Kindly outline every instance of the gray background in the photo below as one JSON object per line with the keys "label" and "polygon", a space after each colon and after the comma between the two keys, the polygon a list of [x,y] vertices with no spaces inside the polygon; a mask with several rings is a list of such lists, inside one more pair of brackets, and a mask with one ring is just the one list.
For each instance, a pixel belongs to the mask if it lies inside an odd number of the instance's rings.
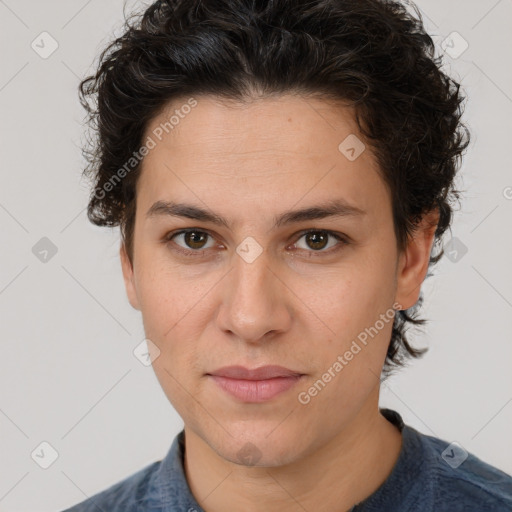
{"label": "gray background", "polygon": [[[89,184],[80,175],[84,163],[79,149],[84,137],[83,114],[77,98],[77,85],[112,34],[121,35],[123,0],[4,1],[0,1],[0,106],[1,112],[0,263],[0,511],[56,511],[83,500],[164,456],[183,423],[163,394],[151,368],[143,365],[132,353],[144,338],[141,319],[126,299],[118,255],[119,231],[91,226],[85,215]],[[416,345],[431,347],[427,355],[384,385],[381,404],[398,410],[407,422],[422,432],[460,443],[468,451],[512,474],[512,340],[512,271],[510,267],[512,203],[510,135],[512,109],[511,0],[419,1],[428,29],[439,45],[455,30],[470,44],[462,56],[446,56],[446,69],[462,82],[469,99],[465,116],[474,137],[463,164],[459,186],[467,190],[451,234],[459,240],[451,259],[444,258],[431,277],[424,282],[425,314],[430,320],[424,333],[416,332]],[[56,246],[56,255],[39,252],[45,236]],[[39,465],[50,462],[51,449],[40,443],[46,441],[59,455],[46,470]],[[60,45],[47,59],[40,55],[50,50],[52,41],[44,30]],[[462,50],[461,42],[453,39],[452,52]],[[145,4],[130,0],[126,10]]]}

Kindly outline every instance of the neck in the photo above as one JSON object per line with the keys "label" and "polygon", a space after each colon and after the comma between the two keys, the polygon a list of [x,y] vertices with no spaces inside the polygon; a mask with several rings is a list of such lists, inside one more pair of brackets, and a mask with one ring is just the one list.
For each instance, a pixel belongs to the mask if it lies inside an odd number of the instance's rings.
{"label": "neck", "polygon": [[377,400],[372,407],[363,408],[345,428],[314,452],[287,465],[269,467],[243,466],[229,462],[221,457],[200,437],[185,427],[185,474],[193,495],[206,512],[223,512],[227,510],[243,510],[247,512],[255,512],[263,510],[270,512],[290,512],[302,509],[320,512],[345,512],[375,492],[390,474],[399,456],[402,439],[400,431],[380,414]]}

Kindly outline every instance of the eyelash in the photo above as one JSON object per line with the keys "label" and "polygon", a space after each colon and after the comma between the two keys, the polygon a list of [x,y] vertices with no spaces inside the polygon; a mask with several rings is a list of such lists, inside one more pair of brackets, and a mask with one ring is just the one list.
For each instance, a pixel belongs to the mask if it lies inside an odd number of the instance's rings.
{"label": "eyelash", "polygon": [[[295,244],[303,237],[311,233],[322,233],[332,237],[342,243],[340,243],[326,251],[324,250],[320,250],[316,251],[312,250],[299,249],[310,253],[310,257],[318,257],[324,255],[330,255],[335,253],[344,248],[345,246],[351,244],[347,237],[332,231],[323,229],[310,229],[305,231],[300,232],[298,237],[294,243]],[[172,240],[176,236],[190,232],[205,234],[213,238],[213,235],[207,231],[191,228],[168,233],[162,241],[168,245]],[[191,250],[185,249],[179,245],[175,244],[177,248],[172,249],[187,256],[199,257],[204,255],[209,249]]]}

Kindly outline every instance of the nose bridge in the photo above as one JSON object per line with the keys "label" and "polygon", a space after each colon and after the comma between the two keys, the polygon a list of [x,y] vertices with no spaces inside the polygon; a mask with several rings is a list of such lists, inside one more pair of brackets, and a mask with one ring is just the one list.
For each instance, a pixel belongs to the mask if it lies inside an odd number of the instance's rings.
{"label": "nose bridge", "polygon": [[[239,338],[248,341],[257,341],[271,331],[281,331],[287,327],[290,320],[284,285],[274,276],[275,270],[271,271],[267,252],[263,251],[255,259],[245,258],[243,252],[235,256],[233,261],[234,269],[230,273],[227,291],[223,296],[219,318],[220,326],[224,331],[230,331]],[[239,250],[244,248],[241,243]]]}

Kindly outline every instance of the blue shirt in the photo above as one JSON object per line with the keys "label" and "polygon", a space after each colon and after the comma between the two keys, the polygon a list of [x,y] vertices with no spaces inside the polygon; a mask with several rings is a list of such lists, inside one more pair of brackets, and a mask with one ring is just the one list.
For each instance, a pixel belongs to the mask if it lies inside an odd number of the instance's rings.
{"label": "blue shirt", "polygon": [[[462,448],[434,437],[428,436],[403,423],[401,416],[394,411],[382,408],[381,413],[402,431],[402,448],[391,474],[377,490],[362,502],[354,506],[349,512],[499,512],[512,512],[512,477],[466,452]],[[196,501],[189,488],[184,471],[184,429],[175,438],[165,458],[151,464],[129,477],[63,512],[205,512]]]}

